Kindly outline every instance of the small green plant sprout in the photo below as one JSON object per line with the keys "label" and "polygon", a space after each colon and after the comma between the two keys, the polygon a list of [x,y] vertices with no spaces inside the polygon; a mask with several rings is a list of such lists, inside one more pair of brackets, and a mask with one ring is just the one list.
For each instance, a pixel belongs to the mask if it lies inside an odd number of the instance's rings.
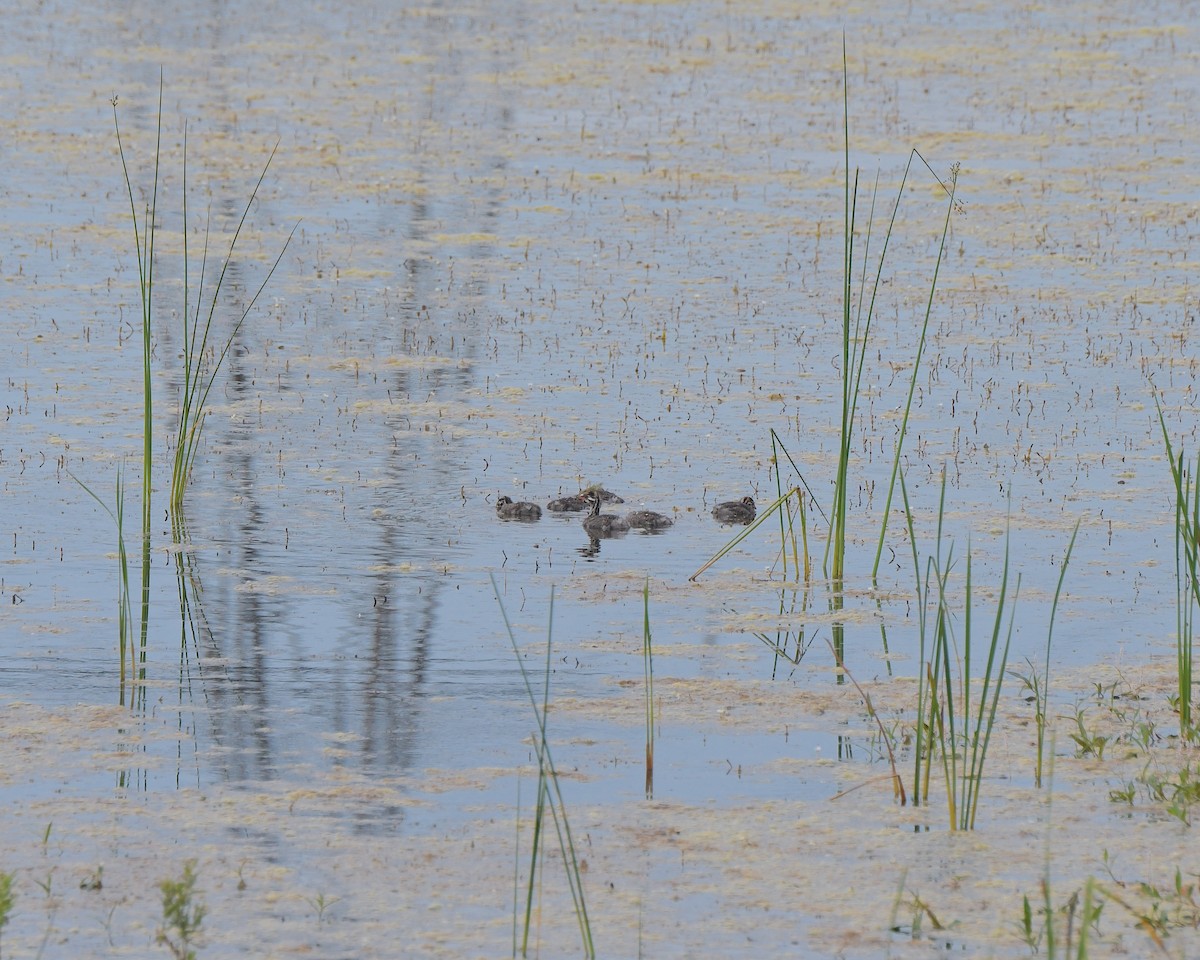
{"label": "small green plant sprout", "polygon": [[1122,891],[1119,895],[1113,888],[1105,888],[1105,895],[1126,910],[1136,920],[1136,925],[1148,935],[1164,953],[1168,954],[1164,941],[1175,929],[1200,929],[1200,904],[1197,900],[1197,880],[1200,875],[1189,874],[1187,881],[1177,865],[1170,887],[1160,887],[1145,881],[1122,881],[1114,873],[1115,861],[1105,849],[1103,856],[1105,867],[1114,885]]}
{"label": "small green plant sprout", "polygon": [[[1027,895],[1023,897],[1023,908],[1018,927],[1022,939],[1033,953],[1042,953],[1051,960],[1086,960],[1088,953],[1088,940],[1093,931],[1098,932],[1099,921],[1104,904],[1100,887],[1090,875],[1084,887],[1083,904],[1080,910],[1080,891],[1076,889],[1062,906],[1056,908],[1052,891],[1052,843],[1054,834],[1050,813],[1053,801],[1053,780],[1054,748],[1053,741],[1050,746],[1045,800],[1046,810],[1046,824],[1043,872],[1040,884],[1042,902],[1036,909]],[[1072,954],[1077,916],[1079,922],[1078,945]]]}
{"label": "small green plant sprout", "polygon": [[1104,760],[1104,752],[1109,742],[1110,737],[1089,732],[1084,721],[1086,710],[1081,707],[1077,707],[1074,717],[1076,729],[1070,736],[1076,745],[1075,757],[1080,758],[1093,757],[1098,760]]}
{"label": "small green plant sprout", "polygon": [[1132,806],[1136,797],[1136,784],[1131,781],[1124,781],[1121,786],[1110,789],[1109,794],[1109,798],[1110,802],[1127,804]]}
{"label": "small green plant sprout", "polygon": [[[902,873],[892,907],[888,927],[890,933],[903,935],[914,941],[937,935],[944,935],[946,931],[958,926],[958,921],[943,922],[935,913],[930,905],[914,890],[907,887],[907,868]],[[901,907],[909,910],[910,919],[907,924],[899,919]],[[925,934],[926,921],[933,934]],[[909,894],[906,900],[905,893]]]}
{"label": "small green plant sprout", "polygon": [[196,860],[188,860],[179,879],[163,879],[158,884],[162,897],[162,911],[163,921],[157,932],[157,943],[167,946],[175,960],[195,960],[196,954],[192,944],[200,931],[202,923],[207,911],[196,890]]}
{"label": "small green plant sprout", "polygon": [[335,904],[341,901],[342,898],[338,897],[327,898],[323,892],[319,892],[315,897],[305,898],[309,905],[316,911],[318,926],[325,921],[325,914],[328,909]]}
{"label": "small green plant sprout", "polygon": [[46,895],[48,899],[53,896],[52,887],[54,868],[51,867],[44,880],[39,880],[35,878],[34,882]]}
{"label": "small green plant sprout", "polygon": [[1190,827],[1191,819],[1190,808],[1200,801],[1200,778],[1188,763],[1174,776],[1165,776],[1151,771],[1149,763],[1139,778],[1143,785],[1150,800],[1165,805],[1165,811]]}
{"label": "small green plant sprout", "polygon": [[2,936],[3,929],[8,924],[15,901],[15,895],[13,891],[14,874],[0,871],[0,936]]}
{"label": "small green plant sprout", "polygon": [[[1089,936],[1097,931],[1105,900],[1099,896],[1099,885],[1089,876],[1084,888],[1082,905],[1080,901],[1080,893],[1077,889],[1060,908],[1054,906],[1048,874],[1041,882],[1041,905],[1035,909],[1028,896],[1023,897],[1022,915],[1018,927],[1021,938],[1033,953],[1043,953],[1050,960],[1087,960]],[[1076,925],[1079,937],[1076,941]]]}

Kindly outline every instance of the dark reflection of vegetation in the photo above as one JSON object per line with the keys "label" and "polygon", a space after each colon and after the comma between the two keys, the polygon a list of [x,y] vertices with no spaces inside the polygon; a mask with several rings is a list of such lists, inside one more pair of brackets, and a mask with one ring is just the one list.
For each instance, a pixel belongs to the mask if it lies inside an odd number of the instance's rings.
{"label": "dark reflection of vegetation", "polygon": [[180,786],[184,764],[183,751],[187,742],[195,744],[195,728],[185,729],[185,717],[196,715],[187,707],[196,705],[197,689],[193,687],[193,670],[195,670],[201,699],[205,697],[202,668],[203,658],[200,641],[202,633],[211,641],[211,632],[204,617],[203,594],[198,565],[191,549],[186,520],[181,513],[172,516],[172,529],[176,548],[174,557],[180,625],[178,694],[180,708],[178,721],[179,729],[176,775],[176,786]]}
{"label": "dark reflection of vegetation", "polygon": [[[875,722],[891,768],[890,780],[893,786],[894,796],[903,806],[906,802],[906,793],[897,766],[892,744],[892,738],[875,709],[868,692],[862,688],[847,667],[837,650],[835,643],[828,641],[840,673],[850,681],[861,698],[868,714]],[[852,743],[849,737],[838,736],[838,751],[839,759],[852,759]]]}
{"label": "dark reflection of vegetation", "polygon": [[[807,634],[805,625],[801,622],[796,628],[777,626],[773,634],[755,631],[751,634],[773,651],[772,678],[776,678],[782,661],[793,668],[799,664],[815,638]],[[808,609],[809,595],[807,589],[800,591],[783,587],[779,592],[779,620],[781,624],[793,621],[804,616]]]}

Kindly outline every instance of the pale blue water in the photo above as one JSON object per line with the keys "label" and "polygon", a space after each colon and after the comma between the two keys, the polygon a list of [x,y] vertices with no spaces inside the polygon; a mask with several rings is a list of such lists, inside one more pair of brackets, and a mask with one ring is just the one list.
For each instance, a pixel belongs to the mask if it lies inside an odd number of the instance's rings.
{"label": "pale blue water", "polygon": [[[1149,382],[1163,388],[1169,425],[1194,447],[1189,243],[1196,228],[1187,174],[1197,78],[1178,66],[1193,37],[1135,29],[1188,12],[1169,4],[1110,12],[1120,29],[1102,37],[1059,11],[940,10],[858,22],[778,6],[628,5],[575,8],[513,2],[477,8],[291,5],[81,10],[68,3],[5,11],[3,276],[9,348],[3,371],[0,696],[50,705],[116,702],[114,524],[65,472],[69,469],[110,503],[117,463],[127,464],[127,537],[135,550],[141,363],[135,255],[108,99],[117,94],[128,159],[140,192],[148,183],[159,66],[165,75],[162,227],[177,230],[183,119],[187,117],[192,222],[229,230],[273,145],[280,144],[228,279],[234,292],[254,291],[297,220],[298,232],[219,376],[187,508],[192,619],[182,621],[166,505],[180,294],[175,240],[161,250],[154,352],[156,451],[148,691],[141,714],[181,711],[182,746],[164,764],[130,765],[136,790],[303,780],[341,764],[380,775],[527,763],[531,718],[490,578],[494,576],[520,643],[540,652],[555,589],[553,696],[603,699],[615,680],[641,680],[642,586],[648,577],[659,677],[763,680],[821,689],[835,682],[823,625],[787,618],[813,646],[797,668],[759,656],[710,657],[727,645],[758,643],[740,619],[778,614],[780,573],[768,528],[694,585],[687,580],[732,535],[707,515],[720,499],[775,497],[770,430],[776,430],[828,511],[840,405],[841,30],[850,42],[852,129],[864,196],[882,171],[873,250],[911,144],[945,177],[956,160],[967,213],[953,218],[903,459],[925,553],[932,549],[942,467],[947,467],[947,528],[986,593],[999,579],[1008,516],[1013,570],[1023,575],[1011,661],[1040,660],[1060,563],[1076,520],[1083,519],[1053,639],[1057,672],[1170,654],[1176,615],[1169,484]],[[927,170],[915,166],[883,284],[856,434],[852,518],[846,664],[864,681],[917,672],[912,562],[896,497],[880,580],[889,669],[868,576],[945,202]],[[661,741],[657,794],[701,802],[829,796],[835,787],[758,774],[731,780],[724,761],[838,754],[837,736],[811,722],[783,745],[773,730],[672,729]],[[493,512],[497,495],[544,502],[595,480],[678,521],[668,533],[589,544],[575,517],[501,524]],[[630,803],[640,795],[640,725],[616,721],[590,733],[625,766],[593,787],[594,802]],[[321,748],[335,734],[353,734],[353,747],[332,761]],[[560,727],[565,742],[589,736],[585,718]],[[811,550],[820,568],[825,528],[813,518]],[[845,762],[875,770],[864,741]]]}

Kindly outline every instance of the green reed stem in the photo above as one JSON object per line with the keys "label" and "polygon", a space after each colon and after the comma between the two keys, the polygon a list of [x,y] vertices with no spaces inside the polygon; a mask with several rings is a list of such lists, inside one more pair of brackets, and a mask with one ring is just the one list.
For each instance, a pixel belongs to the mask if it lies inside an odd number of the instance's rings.
{"label": "green reed stem", "polygon": [[[905,401],[884,507],[876,553],[872,569],[872,581],[876,580],[880,566],[902,451],[914,397],[929,325],[940,268],[944,254],[951,214],[955,208],[958,165],[954,164],[951,171],[950,185],[947,189],[948,200],[938,252],[936,258],[907,396]],[[914,157],[920,158],[932,175],[934,171],[915,148],[910,154],[887,233],[889,240],[904,188]],[[878,288],[879,274],[875,281]]]}
{"label": "green reed stem", "polygon": [[644,587],[644,640],[643,644],[646,734],[645,785],[645,795],[648,800],[653,798],[654,759],[654,715],[652,639],[649,612],[649,581],[647,577]]}
{"label": "green reed stem", "polygon": [[119,126],[116,96],[112,100],[115,132],[130,205],[138,265],[138,276],[142,318],[143,424],[142,497],[141,608],[140,637],[141,658],[144,666],[148,637],[151,556],[150,551],[153,417],[151,371],[154,253],[157,222],[157,197],[160,175],[163,81],[161,70],[160,77],[154,170],[150,203],[144,211],[143,229],[139,232],[137,208]]}
{"label": "green reed stem", "polygon": [[1047,717],[1050,682],[1050,660],[1053,631],[1058,606],[1061,596],[1066,574],[1082,520],[1081,517],[1076,523],[1062,562],[1050,615],[1047,637],[1043,673],[1031,686],[1034,695],[1036,711],[1037,745],[1035,776],[1035,785],[1040,788],[1043,781],[1043,766],[1046,742]]}

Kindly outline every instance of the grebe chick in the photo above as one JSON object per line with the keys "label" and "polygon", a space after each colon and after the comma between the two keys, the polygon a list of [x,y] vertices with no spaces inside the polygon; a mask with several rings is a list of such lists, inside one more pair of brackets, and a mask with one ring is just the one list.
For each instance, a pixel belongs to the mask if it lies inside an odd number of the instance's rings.
{"label": "grebe chick", "polygon": [[639,510],[628,513],[625,519],[631,528],[636,528],[651,531],[661,530],[673,525],[673,520],[667,516],[648,510]]}
{"label": "grebe chick", "polygon": [[578,495],[580,497],[586,499],[589,493],[594,493],[599,497],[602,502],[618,504],[625,502],[623,498],[618,495],[607,490],[598,484],[595,484],[580,491]]}
{"label": "grebe chick", "polygon": [[593,538],[609,537],[626,533],[630,528],[629,524],[624,518],[611,514],[605,515],[600,513],[601,496],[594,490],[587,490],[585,496],[591,508],[589,515],[583,520],[582,525],[585,531]]}
{"label": "grebe chick", "polygon": [[589,508],[587,497],[588,491],[594,491],[603,502],[616,503],[624,503],[623,499],[598,485],[594,485],[581,491],[577,494],[563,497],[553,500],[547,504],[547,509],[552,512],[580,512]]}
{"label": "grebe chick", "polygon": [[532,502],[513,502],[509,496],[500,496],[496,503],[497,514],[501,519],[512,520],[538,520],[541,516],[541,508]]}
{"label": "grebe chick", "polygon": [[554,512],[579,512],[588,509],[588,504],[586,500],[583,496],[575,495],[554,499],[547,504],[547,510]]}
{"label": "grebe chick", "polygon": [[754,520],[756,515],[756,507],[754,499],[748,496],[738,501],[723,502],[715,506],[712,511],[712,515],[718,522],[730,524],[748,524]]}

